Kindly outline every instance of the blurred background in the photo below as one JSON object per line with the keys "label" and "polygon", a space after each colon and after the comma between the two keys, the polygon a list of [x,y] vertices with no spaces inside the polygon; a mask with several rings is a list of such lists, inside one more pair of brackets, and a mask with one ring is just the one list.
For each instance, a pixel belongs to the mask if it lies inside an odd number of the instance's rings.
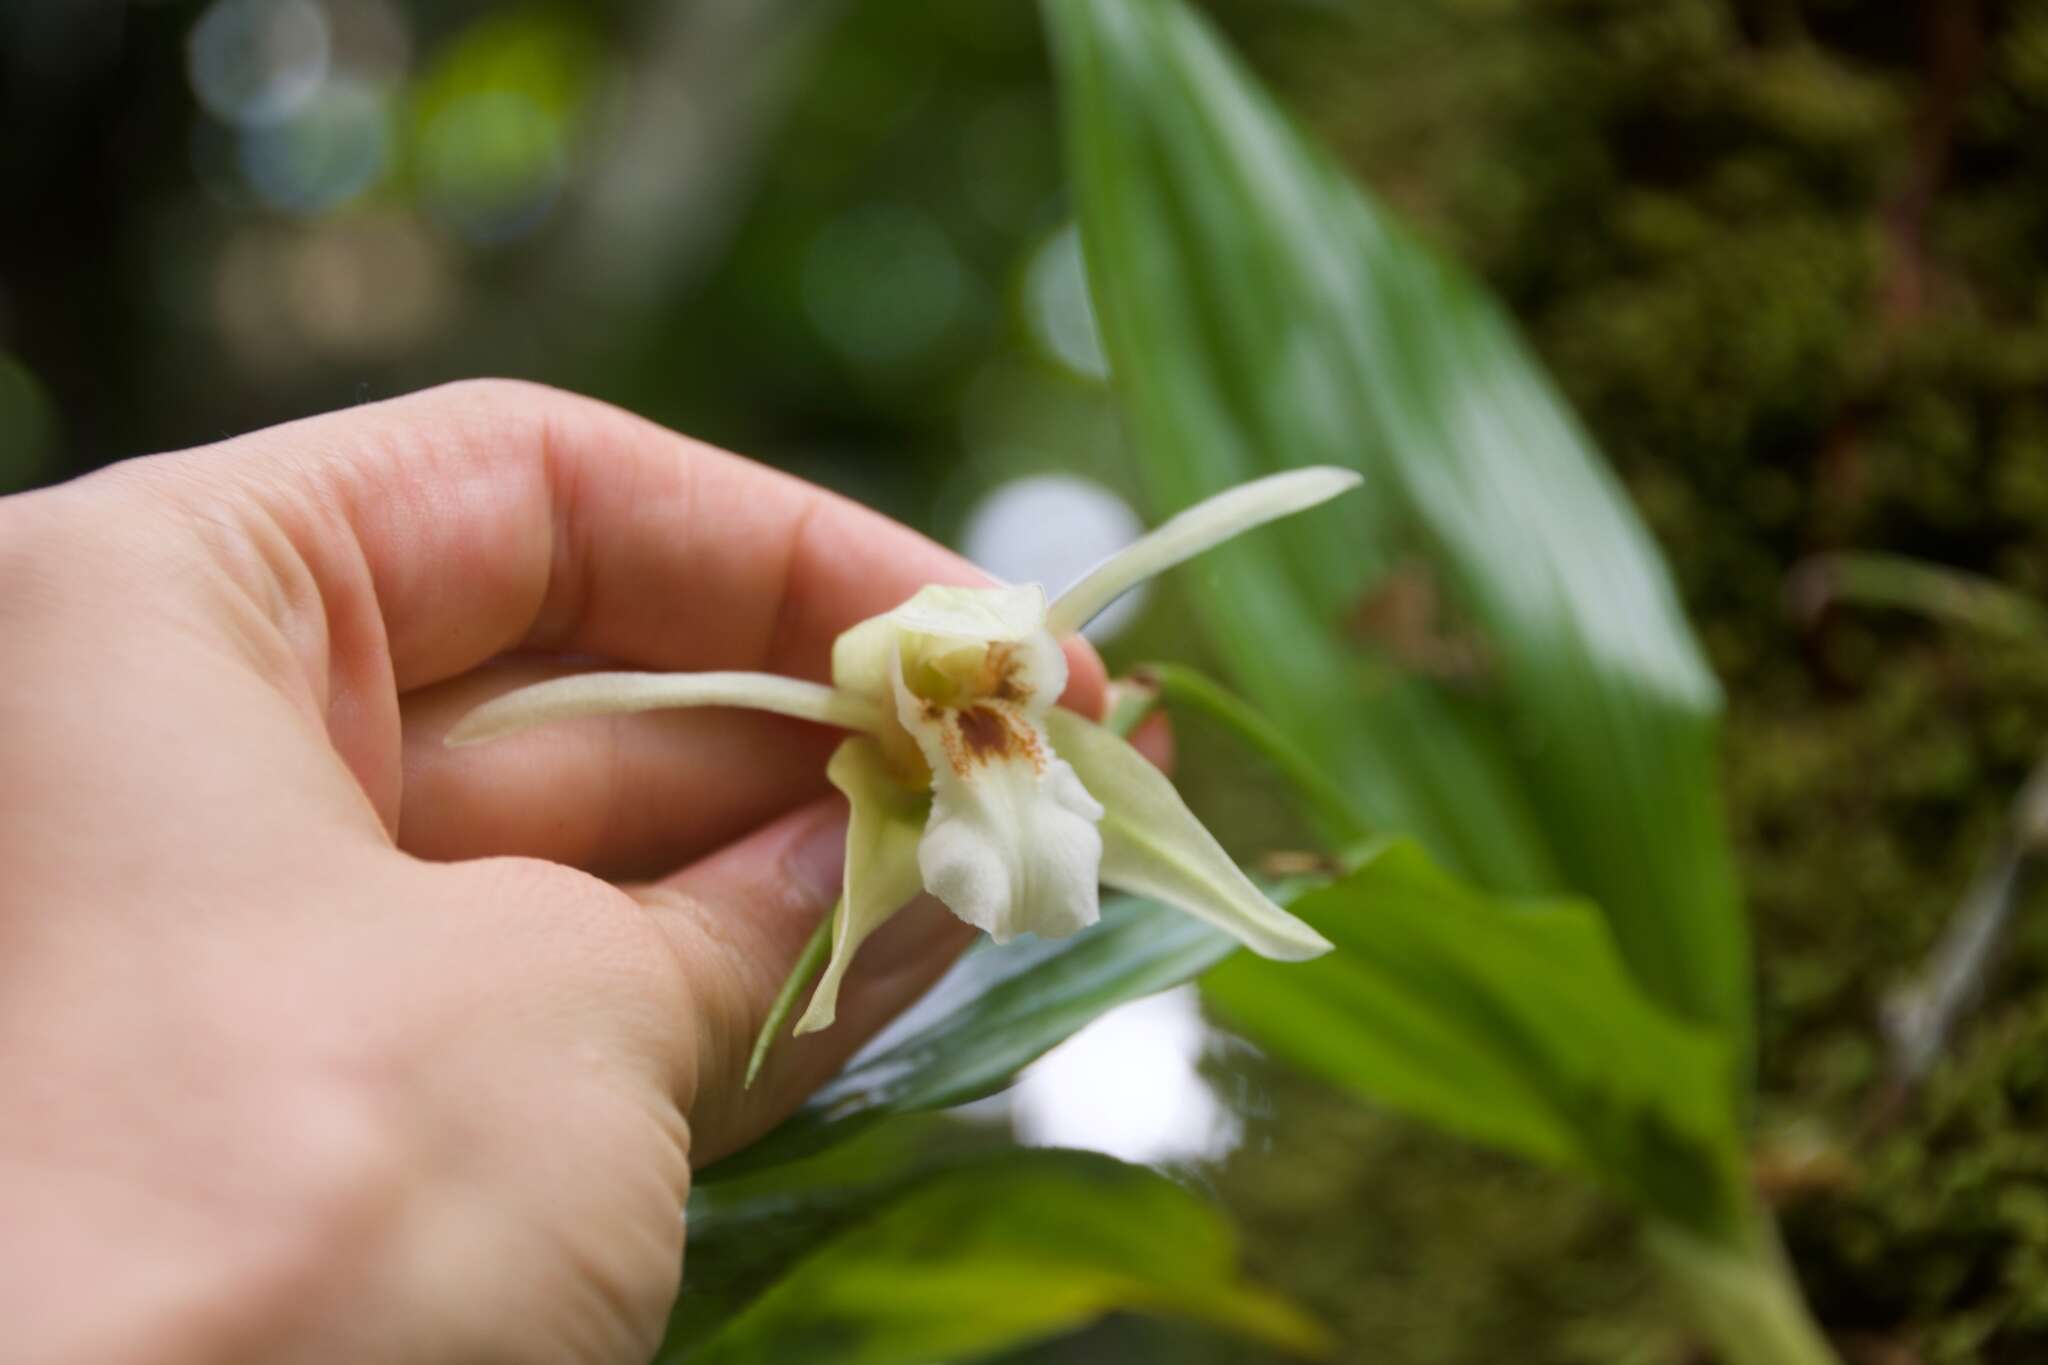
{"label": "blurred background", "polygon": [[[1818,1315],[1872,1363],[2048,1360],[2048,920],[2029,912],[1930,1086],[1908,1106],[1890,1102],[1882,1003],[1917,970],[1994,845],[2048,731],[2048,643],[1915,610],[1845,608],[1811,558],[1840,548],[1887,551],[2048,594],[2048,0],[1241,0],[1209,7],[1290,106],[1416,226],[1502,293],[1619,472],[1664,548],[1731,702],[1725,790],[1760,945],[1765,1177]],[[467,375],[515,375],[573,388],[830,485],[963,547],[1004,575],[1059,583],[1166,510],[1136,504],[1069,218],[1047,56],[1034,7],[1009,0],[616,0],[551,6],[414,0],[4,0],[0,36],[0,492]],[[1189,994],[1117,1014],[1046,1061],[998,1114],[1029,1141],[1081,1144],[1170,1165],[1219,1195],[1244,1225],[1251,1273],[1298,1297],[1377,1362],[1674,1361],[1671,1320],[1619,1214],[1583,1188],[1339,1100],[1212,1030]],[[1188,789],[1248,859],[1298,839],[1257,770],[1196,726],[1184,735]],[[1027,1358],[1245,1360],[1247,1348],[1161,1325],[1117,1320]],[[1114,664],[1189,655],[1169,579],[1103,636]],[[1426,608],[1385,625],[1429,634]]]}

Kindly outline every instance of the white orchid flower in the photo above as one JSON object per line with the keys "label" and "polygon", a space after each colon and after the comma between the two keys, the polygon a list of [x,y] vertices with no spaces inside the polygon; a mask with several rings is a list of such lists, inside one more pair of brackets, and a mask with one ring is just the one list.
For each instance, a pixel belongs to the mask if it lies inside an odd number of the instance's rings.
{"label": "white orchid flower", "polygon": [[1095,568],[1049,606],[1040,586],[925,587],[895,609],[851,627],[834,642],[831,686],[773,675],[727,672],[688,674],[594,673],[563,678],[510,692],[468,713],[447,736],[451,746],[480,742],[560,718],[696,706],[739,706],[775,712],[852,730],[831,758],[826,774],[852,806],[842,896],[835,912],[830,960],[796,1031],[810,1032],[832,1024],[840,982],[863,941],[922,889],[1002,944],[1021,932],[1061,938],[1097,921],[1099,884],[1159,900],[1215,925],[1266,957],[1299,961],[1329,950],[1329,942],[1260,892],[1186,807],[1166,777],[1112,731],[1054,705],[1068,681],[1060,638],[1074,633],[1127,589],[1243,531],[1324,502],[1361,482],[1354,472],[1317,466],[1256,480],[1189,508]]}

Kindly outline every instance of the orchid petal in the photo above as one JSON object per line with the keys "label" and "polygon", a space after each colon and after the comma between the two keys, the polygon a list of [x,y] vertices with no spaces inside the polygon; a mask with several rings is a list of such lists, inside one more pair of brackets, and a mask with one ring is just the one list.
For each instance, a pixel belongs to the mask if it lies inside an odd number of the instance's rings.
{"label": "orchid petal", "polygon": [[1128,589],[1214,546],[1262,524],[1313,507],[1362,483],[1360,473],[1328,465],[1288,471],[1243,484],[1189,507],[1093,569],[1052,603],[1044,627],[1057,637],[1073,634]]}
{"label": "orchid petal", "polygon": [[919,893],[922,886],[918,852],[926,815],[923,795],[908,791],[896,781],[878,743],[864,736],[853,736],[842,742],[827,766],[827,777],[848,799],[850,808],[843,890],[834,914],[832,955],[794,1032],[801,1034],[824,1029],[834,1023],[840,982],[863,941]]}
{"label": "orchid petal", "polygon": [[1098,919],[1098,871],[1103,846],[1095,825],[1104,812],[1068,765],[1055,755],[1042,726],[1018,705],[990,699],[962,709],[931,706],[904,687],[899,663],[895,672],[899,720],[917,741],[933,773],[934,801],[918,853],[924,887],[964,921],[987,932],[999,945],[1026,931],[1047,938],[1065,937]]}
{"label": "orchid petal", "polygon": [[639,673],[592,673],[564,677],[509,692],[469,712],[451,730],[444,741],[452,747],[478,743],[559,719],[683,707],[724,706],[763,710],[860,731],[873,731],[885,725],[885,713],[871,703],[816,683],[767,674],[737,672],[687,674]]}
{"label": "orchid petal", "polygon": [[1071,712],[1056,709],[1045,716],[1046,729],[1080,778],[1108,810],[1100,826],[1102,843],[1101,880],[1114,888],[1159,900],[1220,928],[1267,958],[1302,961],[1329,951],[1332,945],[1312,928],[1265,897],[1188,809],[1169,780],[1119,736]]}
{"label": "orchid petal", "polygon": [[853,626],[839,636],[833,647],[832,670],[835,684],[841,691],[885,705],[890,695],[891,661],[908,643],[939,648],[952,641],[964,647],[1022,640],[1043,630],[1046,608],[1043,589],[1035,585],[978,587],[926,586],[893,610]]}

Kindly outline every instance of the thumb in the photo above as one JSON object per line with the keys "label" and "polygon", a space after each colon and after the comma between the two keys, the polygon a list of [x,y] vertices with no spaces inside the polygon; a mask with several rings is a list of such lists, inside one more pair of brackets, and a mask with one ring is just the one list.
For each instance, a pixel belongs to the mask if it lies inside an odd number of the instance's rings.
{"label": "thumb", "polygon": [[857,1049],[934,983],[972,940],[973,932],[930,896],[920,896],[863,945],[839,998],[836,1024],[816,1034],[778,1037],[753,1088],[742,1085],[755,1039],[808,939],[838,901],[843,875],[848,807],[836,796],[800,809],[658,882],[627,888],[654,916],[676,949],[696,1010],[699,1053],[693,1093],[684,1097],[694,1165],[706,1165],[768,1131],[836,1072]]}

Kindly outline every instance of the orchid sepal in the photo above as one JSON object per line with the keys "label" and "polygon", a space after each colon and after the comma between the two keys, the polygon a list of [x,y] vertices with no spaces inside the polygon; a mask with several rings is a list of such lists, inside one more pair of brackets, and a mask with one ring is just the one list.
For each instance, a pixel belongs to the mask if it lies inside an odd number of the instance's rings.
{"label": "orchid sepal", "polygon": [[1072,712],[1056,711],[1045,718],[1054,745],[1104,807],[1100,880],[1111,888],[1167,903],[1226,932],[1262,956],[1283,961],[1304,961],[1330,951],[1333,945],[1313,928],[1266,897],[1186,806],[1168,778],[1133,747],[1111,731]]}
{"label": "orchid sepal", "polygon": [[1054,600],[1047,612],[1046,629],[1057,638],[1074,634],[1128,589],[1213,547],[1268,522],[1315,507],[1363,483],[1362,474],[1335,466],[1313,466],[1279,473],[1238,485],[1181,512],[1096,566]]}
{"label": "orchid sepal", "polygon": [[923,885],[919,857],[929,802],[907,792],[895,779],[879,744],[864,736],[852,736],[842,742],[827,766],[827,777],[849,802],[849,819],[842,893],[834,912],[831,953],[809,1003],[793,1031],[800,1034],[821,1030],[834,1023],[840,983],[863,941],[918,894]]}
{"label": "orchid sepal", "polygon": [[566,676],[507,692],[469,712],[448,732],[445,742],[453,748],[483,742],[560,719],[689,707],[721,706],[757,709],[872,734],[887,723],[881,709],[869,701],[825,685],[773,674],[742,672],[673,673],[601,672]]}

